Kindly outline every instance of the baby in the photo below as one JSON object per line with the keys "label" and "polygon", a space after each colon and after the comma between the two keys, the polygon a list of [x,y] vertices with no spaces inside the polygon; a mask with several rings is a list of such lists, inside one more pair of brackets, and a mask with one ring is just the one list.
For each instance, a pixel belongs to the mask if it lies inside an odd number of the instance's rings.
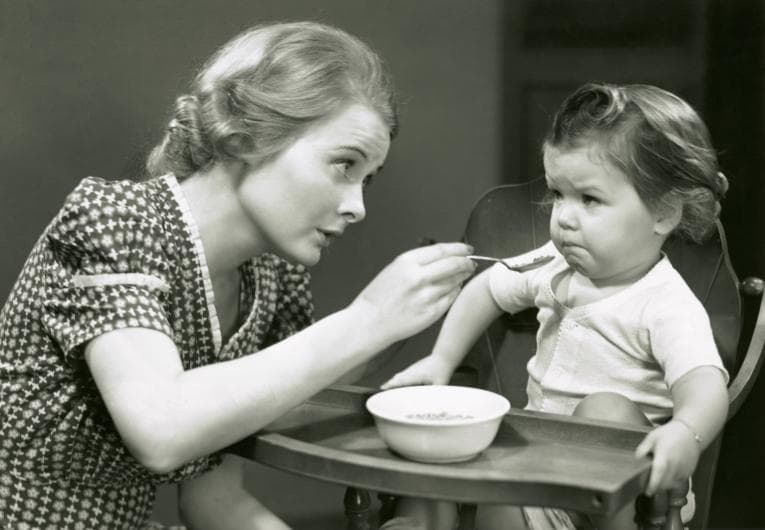
{"label": "baby", "polygon": [[[667,237],[681,237],[700,242],[713,228],[728,183],[718,167],[707,129],[695,111],[683,99],[656,87],[641,85],[620,86],[587,84],[569,96],[558,111],[543,147],[545,175],[551,204],[550,241],[542,251],[555,255],[553,261],[523,274],[497,264],[468,282],[448,313],[431,354],[394,376],[382,388],[418,384],[445,384],[478,337],[504,311],[512,313],[534,306],[538,308],[537,352],[528,363],[527,409],[655,426],[635,451],[638,457],[652,455],[652,468],[645,494],[651,495],[691,476],[702,450],[719,434],[727,415],[727,373],[718,354],[706,311],[661,250]],[[573,528],[594,523],[598,528],[635,528],[633,505],[608,520],[587,521],[584,516],[553,509],[486,506],[478,507],[478,528]],[[451,528],[456,522],[456,506],[413,499],[401,499],[396,518],[384,528]],[[681,516],[685,522],[694,515],[691,493]]]}

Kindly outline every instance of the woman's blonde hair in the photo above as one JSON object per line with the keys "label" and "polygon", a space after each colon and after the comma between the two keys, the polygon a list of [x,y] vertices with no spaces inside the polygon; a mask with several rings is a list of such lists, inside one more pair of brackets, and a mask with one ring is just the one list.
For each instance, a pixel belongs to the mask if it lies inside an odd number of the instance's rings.
{"label": "woman's blonde hair", "polygon": [[217,160],[230,157],[243,146],[263,159],[276,155],[296,138],[311,124],[353,103],[361,103],[376,111],[388,126],[392,138],[398,129],[395,93],[390,78],[378,56],[365,43],[341,30],[316,22],[295,22],[256,26],[242,33],[218,50],[196,76],[191,93],[177,98],[173,117],[161,142],[152,150],[147,162],[148,174],[155,176],[171,172],[181,179]]}

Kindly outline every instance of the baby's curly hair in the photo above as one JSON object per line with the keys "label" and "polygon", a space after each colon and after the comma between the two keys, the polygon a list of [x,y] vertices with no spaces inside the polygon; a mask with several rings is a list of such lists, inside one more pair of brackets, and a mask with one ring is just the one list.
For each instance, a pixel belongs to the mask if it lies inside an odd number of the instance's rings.
{"label": "baby's curly hair", "polygon": [[702,241],[712,230],[720,209],[720,202],[728,188],[727,178],[719,171],[716,153],[712,146],[707,127],[693,108],[681,98],[665,90],[650,85],[634,85],[586,84],[567,97],[557,113],[544,145],[559,149],[574,149],[593,143],[599,147],[606,160],[627,175],[644,203],[654,211],[660,211],[678,204],[682,205],[682,216],[673,234],[698,242]]}

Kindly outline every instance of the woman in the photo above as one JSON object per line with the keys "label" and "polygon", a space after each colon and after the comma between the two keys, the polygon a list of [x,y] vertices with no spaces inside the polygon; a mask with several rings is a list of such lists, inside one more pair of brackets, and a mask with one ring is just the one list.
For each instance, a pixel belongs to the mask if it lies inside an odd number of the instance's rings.
{"label": "woman", "polygon": [[314,23],[293,23],[256,27],[245,32],[220,49],[197,75],[191,94],[179,98],[164,140],[153,150],[147,166],[153,178],[142,183],[85,179],[72,193],[36,245],[0,316],[1,387],[0,524],[14,528],[141,528],[147,524],[157,483],[179,481],[181,514],[189,528],[287,528],[244,490],[238,462],[221,456],[221,449],[256,431],[396,341],[424,329],[444,313],[473,269],[467,246],[455,242],[408,251],[389,264],[349,306],[311,325],[312,306],[305,267],[317,263],[323,250],[351,224],[364,219],[364,188],[384,163],[397,123],[392,87],[377,56],[361,42],[337,29]]}

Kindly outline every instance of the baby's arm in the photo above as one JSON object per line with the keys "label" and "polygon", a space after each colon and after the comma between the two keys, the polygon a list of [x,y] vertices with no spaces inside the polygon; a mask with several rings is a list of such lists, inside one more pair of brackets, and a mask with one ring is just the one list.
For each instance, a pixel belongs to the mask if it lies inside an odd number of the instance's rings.
{"label": "baby's arm", "polygon": [[678,481],[687,479],[694,471],[700,454],[715,438],[721,430],[726,420],[728,408],[728,396],[724,378],[722,372],[714,366],[700,366],[685,374],[672,385],[671,390],[675,406],[672,420],[650,432],[636,450],[636,456],[643,457],[653,453],[653,465],[646,494],[652,495],[657,491],[667,489]]}
{"label": "baby's arm", "polygon": [[454,371],[484,330],[503,312],[492,297],[489,286],[490,268],[478,275],[465,286],[450,309],[441,328],[432,353],[399,373],[381,386],[385,388],[419,384],[447,384]]}

